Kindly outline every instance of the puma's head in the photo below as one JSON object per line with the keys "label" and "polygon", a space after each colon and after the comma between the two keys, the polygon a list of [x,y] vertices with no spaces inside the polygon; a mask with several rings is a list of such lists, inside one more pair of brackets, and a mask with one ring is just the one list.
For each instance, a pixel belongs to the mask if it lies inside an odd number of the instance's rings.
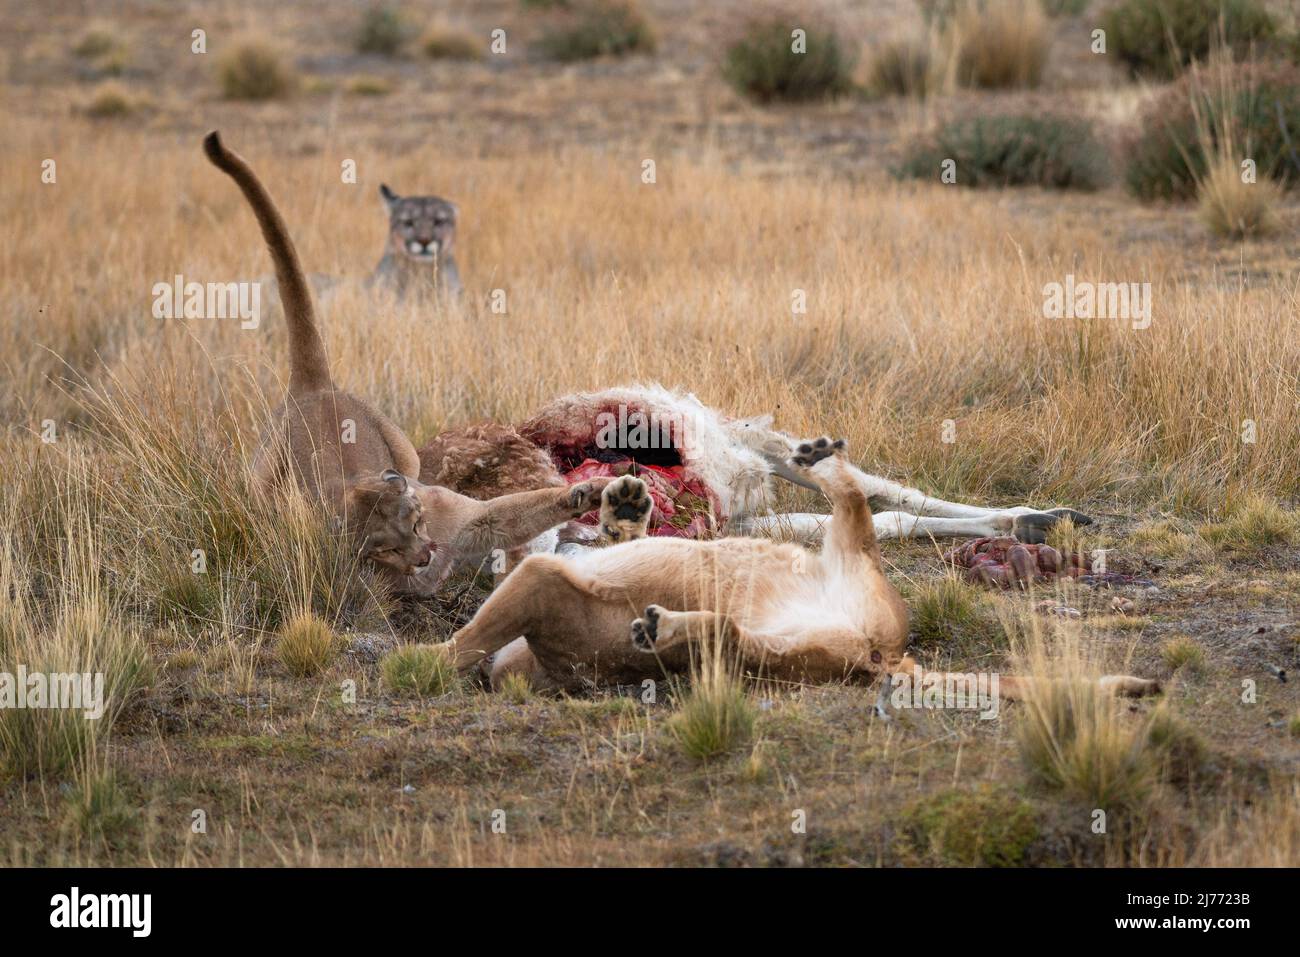
{"label": "puma's head", "polygon": [[413,575],[426,568],[433,559],[436,546],[427,536],[424,518],[414,483],[393,469],[389,469],[378,475],[363,476],[348,485],[346,505],[348,524],[362,558],[403,576]]}
{"label": "puma's head", "polygon": [[390,219],[388,243],[391,253],[417,261],[430,262],[450,254],[454,242],[458,210],[455,204],[435,196],[402,197],[394,193],[385,185],[380,185],[380,192],[389,212]]}

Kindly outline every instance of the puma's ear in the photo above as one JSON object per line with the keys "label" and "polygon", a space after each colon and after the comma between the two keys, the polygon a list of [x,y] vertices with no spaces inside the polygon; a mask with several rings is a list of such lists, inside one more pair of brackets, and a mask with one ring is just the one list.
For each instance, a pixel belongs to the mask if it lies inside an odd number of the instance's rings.
{"label": "puma's ear", "polygon": [[405,492],[408,484],[406,477],[395,470],[390,468],[384,471],[381,476],[382,480],[390,484],[394,484],[399,491]]}
{"label": "puma's ear", "polygon": [[381,197],[390,210],[394,204],[399,201],[401,197],[396,194],[385,184],[381,184],[379,189]]}

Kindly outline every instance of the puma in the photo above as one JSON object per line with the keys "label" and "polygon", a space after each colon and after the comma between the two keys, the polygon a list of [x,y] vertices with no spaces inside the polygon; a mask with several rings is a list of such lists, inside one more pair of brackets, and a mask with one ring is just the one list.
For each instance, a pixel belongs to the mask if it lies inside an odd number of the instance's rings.
{"label": "puma", "polygon": [[289,329],[290,371],[286,396],[253,458],[254,485],[268,491],[294,484],[338,515],[360,558],[371,563],[402,592],[431,593],[458,564],[522,546],[545,531],[599,508],[610,516],[625,498],[644,496],[644,486],[638,479],[595,479],[577,485],[508,494],[481,501],[418,480],[421,465],[415,447],[399,427],[369,403],[334,385],[309,286],[287,227],[267,190],[242,157],[226,148],[215,130],[203,139],[207,159],[233,179],[252,208],[273,261],[283,310]]}

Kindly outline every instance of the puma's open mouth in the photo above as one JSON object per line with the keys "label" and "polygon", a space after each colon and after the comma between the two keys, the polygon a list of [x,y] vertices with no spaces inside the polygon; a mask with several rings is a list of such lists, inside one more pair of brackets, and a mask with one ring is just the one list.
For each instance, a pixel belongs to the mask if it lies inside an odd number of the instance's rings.
{"label": "puma's open mouth", "polygon": [[423,564],[416,566],[412,566],[409,575],[413,576],[421,574],[429,570],[434,563],[434,559],[436,554],[436,549],[430,552],[426,560]]}

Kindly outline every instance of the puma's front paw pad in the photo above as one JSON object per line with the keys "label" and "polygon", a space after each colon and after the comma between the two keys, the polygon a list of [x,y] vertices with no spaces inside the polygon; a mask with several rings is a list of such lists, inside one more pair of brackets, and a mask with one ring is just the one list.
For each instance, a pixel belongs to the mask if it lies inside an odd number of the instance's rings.
{"label": "puma's front paw pad", "polygon": [[645,537],[653,505],[646,482],[631,475],[625,475],[606,486],[601,496],[600,523],[602,532],[612,542],[632,541]]}
{"label": "puma's front paw pad", "polygon": [[647,653],[653,653],[658,636],[658,628],[661,609],[655,605],[646,606],[643,617],[634,620],[631,625],[631,639],[634,646]]}
{"label": "puma's front paw pad", "polygon": [[796,453],[790,460],[795,467],[807,468],[828,457],[844,450],[847,444],[845,440],[841,439],[833,440],[824,436],[808,442],[801,443],[797,448]]}

